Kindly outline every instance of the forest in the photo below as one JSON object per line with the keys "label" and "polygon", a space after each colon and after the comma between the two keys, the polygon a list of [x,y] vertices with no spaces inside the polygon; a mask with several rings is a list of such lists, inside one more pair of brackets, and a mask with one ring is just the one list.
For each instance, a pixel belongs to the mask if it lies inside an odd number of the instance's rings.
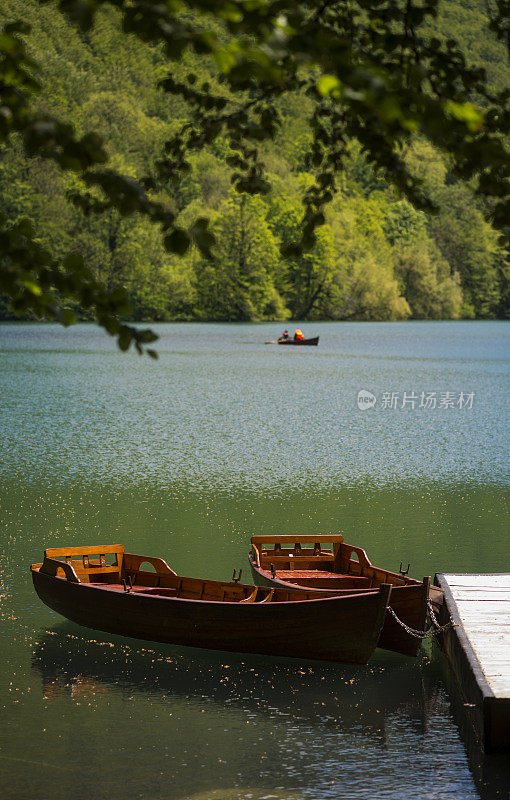
{"label": "forest", "polygon": [[[373,169],[357,140],[351,139],[336,194],[328,206],[313,249],[301,254],[282,256],[281,249],[299,237],[302,214],[301,197],[315,179],[309,156],[312,139],[310,100],[298,90],[281,98],[278,109],[280,123],[275,141],[261,143],[262,158],[271,190],[262,196],[235,192],[231,178],[236,157],[223,137],[190,157],[190,170],[177,182],[169,182],[162,193],[183,227],[206,216],[217,240],[210,260],[193,245],[183,256],[168,251],[158,230],[144,216],[123,217],[116,210],[87,216],[69,200],[70,193],[82,188],[78,175],[60,171],[52,161],[28,157],[14,135],[0,159],[0,212],[11,222],[30,218],[41,242],[59,256],[77,249],[95,275],[111,290],[121,286],[128,292],[134,321],[199,320],[238,321],[279,320],[320,320],[490,319],[510,317],[509,252],[489,222],[491,208],[452,172],[447,156],[435,149],[425,138],[416,135],[407,148],[406,163],[437,210],[433,213],[417,210],[392,187],[382,171]],[[190,53],[170,67],[157,46],[148,46],[120,29],[117,12],[111,8],[102,9],[95,25],[88,33],[73,28],[52,3],[41,4],[35,0],[2,0],[0,22],[23,18],[33,27],[26,44],[43,69],[43,89],[37,101],[41,110],[73,124],[79,134],[94,130],[103,135],[112,167],[137,180],[153,167],[165,143],[189,118],[189,110],[183,98],[163,91],[158,84],[166,80],[183,81],[191,72],[206,89],[216,92],[220,87],[213,60]],[[505,49],[487,30],[483,0],[447,0],[431,34],[443,40],[454,34],[463,47],[468,62],[486,68],[491,85],[498,90],[510,86],[510,74]],[[15,319],[5,299],[0,298],[0,319]]]}

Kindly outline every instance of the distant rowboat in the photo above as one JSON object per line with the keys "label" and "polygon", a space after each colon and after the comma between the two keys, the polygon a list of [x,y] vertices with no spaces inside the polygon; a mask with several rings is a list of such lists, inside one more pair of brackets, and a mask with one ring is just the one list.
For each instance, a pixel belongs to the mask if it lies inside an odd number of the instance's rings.
{"label": "distant rowboat", "polygon": [[31,565],[33,583],[39,597],[50,608],[72,621],[90,628],[137,638],[210,649],[363,664],[370,658],[377,644],[383,624],[391,590],[389,585],[370,592],[340,596],[297,589],[256,587],[235,582],[223,582],[178,576],[161,558],[126,553],[122,545],[96,546],[46,549],[43,563]]}
{"label": "distant rowboat", "polygon": [[319,336],[312,338],[308,339],[296,340],[294,338],[290,338],[286,339],[280,338],[277,340],[277,344],[282,345],[294,345],[298,346],[302,345],[309,346],[317,346],[319,341]]}

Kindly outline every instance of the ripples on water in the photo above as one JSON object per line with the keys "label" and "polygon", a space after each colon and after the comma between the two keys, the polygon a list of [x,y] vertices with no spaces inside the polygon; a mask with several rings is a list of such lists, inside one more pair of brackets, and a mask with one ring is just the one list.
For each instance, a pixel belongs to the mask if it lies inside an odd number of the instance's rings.
{"label": "ripples on water", "polygon": [[[508,425],[508,371],[510,327],[505,323],[309,324],[322,338],[318,348],[283,348],[262,343],[275,334],[275,325],[157,325],[159,361],[116,353],[113,343],[90,325],[65,332],[56,326],[0,326],[3,418],[2,469],[9,472],[15,463],[28,479],[42,476],[140,480],[151,479],[167,485],[181,484],[198,489],[245,487],[265,492],[314,485],[321,489],[368,481],[375,485],[411,485],[417,481],[501,483],[508,486],[508,444],[501,435]],[[412,392],[475,392],[474,409],[381,409],[382,392]],[[376,408],[363,412],[356,408],[358,390],[369,389],[379,398]]]}
{"label": "ripples on water", "polygon": [[[119,354],[110,340],[90,325],[65,331],[53,325],[0,325],[0,473],[4,547],[0,554],[0,772],[3,800],[120,799],[128,795],[153,800],[347,800],[423,798],[454,800],[508,798],[509,771],[460,739],[456,716],[442,659],[426,650],[416,661],[377,651],[369,667],[355,668],[153,646],[96,633],[60,621],[35,597],[26,568],[48,545],[119,540],[135,551],[164,555],[179,572],[229,579],[233,567],[245,566],[248,537],[259,532],[343,531],[346,540],[366,546],[373,561],[397,569],[401,558],[419,576],[439,570],[498,571],[508,556],[508,324],[498,323],[308,324],[305,332],[322,336],[318,349],[286,349],[262,343],[277,336],[275,325],[158,325],[160,361]],[[382,410],[381,392],[476,392],[473,410]],[[374,391],[379,400],[376,408],[362,413],[355,405],[359,389]]]}

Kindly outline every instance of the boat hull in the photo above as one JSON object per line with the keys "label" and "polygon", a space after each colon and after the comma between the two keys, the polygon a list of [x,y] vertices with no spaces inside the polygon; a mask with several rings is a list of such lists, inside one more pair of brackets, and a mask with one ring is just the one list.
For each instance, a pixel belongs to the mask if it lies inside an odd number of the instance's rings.
{"label": "boat hull", "polygon": [[[417,631],[424,631],[427,623],[428,582],[421,583],[392,587],[389,605],[404,624]],[[407,656],[416,657],[421,647],[421,639],[409,633],[395,620],[391,614],[387,613],[385,617],[377,647],[400,653]],[[313,578],[307,581],[306,586],[276,578],[272,578],[269,572],[257,567],[251,554],[249,558],[254,584],[274,588],[288,588],[307,590],[328,591],[328,579],[318,576],[314,584]],[[348,588],[341,590],[330,588],[331,592],[344,597],[359,593],[360,589]],[[331,581],[332,587],[335,582]]]}
{"label": "boat hull", "polygon": [[128,592],[118,587],[91,583],[73,583],[65,578],[46,574],[32,568],[33,583],[38,596],[50,608],[69,620],[89,628],[136,638],[201,648],[361,664],[369,660],[377,644],[384,621],[390,588],[386,586],[372,592],[359,595],[287,602],[249,603],[202,601],[148,594],[135,590]]}
{"label": "boat hull", "polygon": [[306,346],[317,346],[319,341],[319,337],[316,337],[308,339],[300,340],[295,340],[291,338],[289,339],[278,339],[277,344],[281,345]]}

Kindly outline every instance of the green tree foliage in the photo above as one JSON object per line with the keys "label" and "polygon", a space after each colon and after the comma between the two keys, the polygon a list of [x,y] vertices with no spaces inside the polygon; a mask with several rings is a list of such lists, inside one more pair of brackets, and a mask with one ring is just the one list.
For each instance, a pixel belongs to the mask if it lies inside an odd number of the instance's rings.
{"label": "green tree foliage", "polygon": [[498,283],[498,266],[505,260],[498,243],[496,234],[485,222],[481,213],[476,207],[469,203],[469,194],[465,187],[445,187],[441,194],[441,210],[436,219],[431,220],[431,231],[443,257],[447,260],[453,273],[459,275],[464,288],[464,296],[466,304],[473,309],[474,315],[484,318],[493,316],[501,293]]}
{"label": "green tree foliage", "polygon": [[460,317],[462,312],[462,296],[458,274],[450,275],[446,264],[435,263],[433,259],[426,249],[417,245],[408,245],[403,247],[398,251],[395,273],[399,280],[402,292],[408,303],[413,317],[420,319],[456,319]]}
{"label": "green tree foliage", "polygon": [[277,271],[279,256],[277,243],[266,220],[266,209],[260,198],[249,198],[244,195],[238,195],[230,199],[219,208],[213,229],[216,235],[216,265],[202,258],[196,265],[197,302],[201,313],[207,318],[214,318],[232,321],[242,321],[267,318],[280,319],[285,316],[286,310],[281,298],[273,283],[273,276]]}
{"label": "green tree foliage", "polygon": [[292,3],[285,0],[198,0],[151,3],[97,0],[46,3],[35,0],[5,0],[0,13],[7,25],[0,40],[0,194],[2,257],[0,267],[1,317],[16,312],[72,322],[78,314],[97,319],[126,349],[132,342],[141,352],[154,335],[120,322],[123,317],[134,319],[384,319],[510,316],[507,254],[487,216],[506,233],[510,199],[510,162],[506,138],[510,116],[509,70],[505,64],[506,7],[456,0],[440,7],[436,1],[370,0]]}
{"label": "green tree foliage", "polygon": [[411,312],[407,301],[402,297],[396,280],[389,269],[381,269],[373,257],[369,254],[358,259],[350,275],[345,294],[345,318],[349,319],[372,320],[398,320],[405,319],[410,316]]}
{"label": "green tree foliage", "polygon": [[193,275],[190,265],[166,251],[160,237],[154,236],[154,229],[146,219],[140,219],[134,225],[123,223],[118,238],[112,260],[116,270],[116,277],[118,284],[125,288],[130,299],[133,319],[137,321],[145,320],[188,319],[192,317],[195,298],[193,286]]}

